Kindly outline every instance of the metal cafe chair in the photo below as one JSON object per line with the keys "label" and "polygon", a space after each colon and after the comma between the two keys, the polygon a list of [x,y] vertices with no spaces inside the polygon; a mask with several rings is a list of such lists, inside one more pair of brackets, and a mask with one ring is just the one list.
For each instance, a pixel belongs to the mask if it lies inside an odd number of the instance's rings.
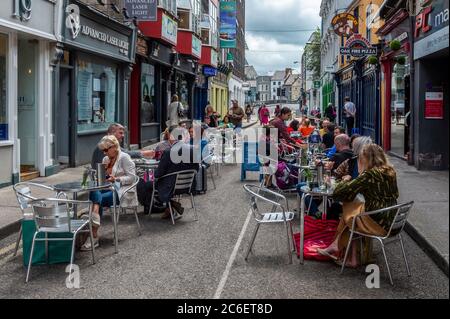
{"label": "metal cafe chair", "polygon": [[[63,198],[67,199],[67,194],[60,192],[59,194],[53,187],[46,185],[33,182],[20,182],[13,185],[13,189],[15,193],[18,203],[23,215],[28,214],[32,214],[31,208],[29,202],[43,196],[41,195],[36,197],[35,193],[39,191],[47,193],[51,197],[59,198]],[[16,243],[14,253],[13,255],[16,256],[22,236],[22,226],[20,226],[19,234]]]}
{"label": "metal cafe chair", "polygon": [[139,182],[139,178],[137,175],[133,175],[134,179],[132,185],[128,187],[120,197],[119,200],[119,208],[117,212],[117,224],[118,226],[120,214],[123,213],[125,214],[128,210],[132,210],[135,216],[137,226],[138,234],[141,235],[141,229],[139,220],[137,212],[138,208],[138,206],[137,205],[132,207],[126,207],[122,204],[124,204],[124,196],[134,190],[136,193],[136,187]]}
{"label": "metal cafe chair", "polygon": [[[408,276],[412,276],[411,275],[407,259],[401,234],[406,223],[412,207],[415,201],[412,201],[404,204],[401,204],[370,212],[365,212],[353,218],[351,231],[345,254],[341,269],[341,274],[343,273],[352,241],[356,239],[360,239],[361,250],[362,252],[362,241],[363,237],[373,238],[380,242],[386,265],[391,285],[393,285],[393,282],[390,269],[385,250],[385,245],[399,240]],[[395,216],[386,236],[382,237],[364,233],[355,230],[357,219],[361,219],[364,216],[369,216],[389,211],[393,211],[396,210]]]}
{"label": "metal cafe chair", "polygon": [[[72,274],[75,246],[75,239],[78,234],[84,232],[89,232],[92,249],[92,256],[93,264],[95,264],[95,255],[91,220],[92,218],[92,201],[83,201],[63,199],[53,198],[44,198],[30,201],[30,205],[33,213],[33,218],[35,222],[36,230],[33,237],[27,272],[26,279],[28,283],[35,245],[36,241],[72,241],[71,256],[69,274]],[[71,215],[71,207],[75,205],[87,205],[89,212],[89,219],[74,219]],[[64,234],[71,233],[73,237],[55,237],[55,234]],[[43,232],[46,236],[40,239],[36,236]],[[50,238],[47,236],[50,232],[54,236]]]}
{"label": "metal cafe chair", "polygon": [[[185,170],[164,175],[154,181],[152,194],[150,206],[150,211],[151,211],[155,197],[158,193],[156,186],[158,182],[165,178],[172,176],[176,176],[175,184],[173,190],[172,198],[175,197],[180,197],[183,195],[189,195],[191,199],[192,208],[193,208],[196,222],[198,219],[194,198],[192,191],[193,182],[197,172],[196,170]],[[168,203],[171,216],[172,223],[174,226],[175,222],[174,215],[170,201],[170,199]]]}
{"label": "metal cafe chair", "polygon": [[[282,223],[285,225],[286,233],[288,258],[290,263],[292,263],[291,239],[295,248],[295,244],[293,234],[292,225],[294,217],[294,213],[288,211],[288,203],[286,197],[276,192],[274,192],[266,188],[255,185],[244,184],[244,190],[251,195],[251,210],[254,218],[257,224],[251,238],[249,246],[245,255],[245,260],[247,261],[256,237],[258,230],[261,225],[274,225]],[[258,208],[258,200],[272,205],[272,209],[268,212],[260,212]]]}

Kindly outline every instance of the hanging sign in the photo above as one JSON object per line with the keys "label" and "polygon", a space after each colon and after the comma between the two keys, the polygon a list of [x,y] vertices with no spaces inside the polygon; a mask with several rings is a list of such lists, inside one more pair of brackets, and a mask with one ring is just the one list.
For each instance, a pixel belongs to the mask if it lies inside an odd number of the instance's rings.
{"label": "hanging sign", "polygon": [[355,34],[346,41],[345,46],[340,48],[340,55],[350,55],[354,57],[362,57],[372,55],[377,55],[377,48],[372,46],[370,42],[360,34]]}
{"label": "hanging sign", "polygon": [[220,36],[220,48],[236,48],[237,18],[236,16],[237,12],[236,1],[220,1],[220,26],[219,30]]}
{"label": "hanging sign", "polygon": [[339,36],[343,37],[341,36],[349,37],[358,32],[358,21],[352,14],[348,13],[343,13],[336,15],[332,20],[331,24],[335,33]]}
{"label": "hanging sign", "polygon": [[157,21],[157,0],[124,0],[124,6],[127,11],[129,16],[129,20],[135,18],[139,21]]}
{"label": "hanging sign", "polygon": [[425,99],[425,118],[428,119],[443,119],[444,117],[444,109],[443,96],[443,92],[426,92]]}

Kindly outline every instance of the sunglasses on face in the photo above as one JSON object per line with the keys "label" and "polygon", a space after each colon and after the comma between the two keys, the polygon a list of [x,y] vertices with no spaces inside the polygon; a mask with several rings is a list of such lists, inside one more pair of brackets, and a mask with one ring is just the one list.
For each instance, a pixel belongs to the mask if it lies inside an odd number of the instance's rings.
{"label": "sunglasses on face", "polygon": [[104,149],[103,148],[103,152],[106,153],[114,146],[112,146]]}

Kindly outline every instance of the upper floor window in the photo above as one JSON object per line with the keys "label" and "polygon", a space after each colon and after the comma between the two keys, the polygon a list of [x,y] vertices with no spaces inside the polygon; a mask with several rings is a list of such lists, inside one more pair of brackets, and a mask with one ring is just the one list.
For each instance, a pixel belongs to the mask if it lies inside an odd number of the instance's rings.
{"label": "upper floor window", "polygon": [[375,8],[373,4],[369,4],[367,7],[366,12],[366,37],[369,42],[371,42],[371,30],[373,22]]}
{"label": "upper floor window", "polygon": [[159,0],[158,5],[174,15],[175,16],[177,16],[177,0]]}

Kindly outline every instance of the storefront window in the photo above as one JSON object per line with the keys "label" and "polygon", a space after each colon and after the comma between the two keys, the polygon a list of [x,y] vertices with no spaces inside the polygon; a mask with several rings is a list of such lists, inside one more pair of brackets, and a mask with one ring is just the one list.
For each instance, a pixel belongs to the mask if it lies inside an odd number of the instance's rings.
{"label": "storefront window", "polygon": [[155,80],[154,76],[155,72],[155,69],[153,65],[142,63],[141,88],[141,124],[152,123],[156,122],[155,93]]}
{"label": "storefront window", "polygon": [[188,110],[190,109],[189,100],[189,96],[188,83],[184,75],[182,74],[178,74],[177,77],[177,94],[179,97],[179,99],[185,109]]}
{"label": "storefront window", "polygon": [[7,36],[0,34],[0,140],[8,140],[7,109],[7,79],[6,77],[7,73],[6,71],[7,67],[6,63],[7,59]]}
{"label": "storefront window", "polygon": [[117,66],[94,60],[83,56],[78,59],[77,68],[77,97],[78,129],[78,133],[94,130],[98,130],[107,129],[110,124],[116,122],[117,90]]}

